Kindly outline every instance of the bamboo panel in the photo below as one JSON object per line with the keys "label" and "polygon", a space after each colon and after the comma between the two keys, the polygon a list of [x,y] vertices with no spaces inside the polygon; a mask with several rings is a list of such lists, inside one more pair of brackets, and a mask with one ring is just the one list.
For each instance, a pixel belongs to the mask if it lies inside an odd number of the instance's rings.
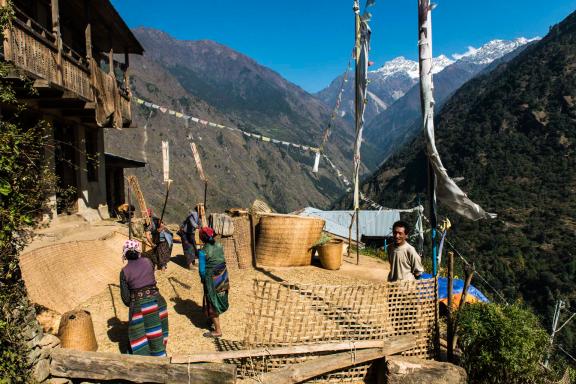
{"label": "bamboo panel", "polygon": [[89,73],[81,68],[76,62],[64,56],[63,59],[63,86],[89,100],[93,99],[92,89],[91,89]]}
{"label": "bamboo panel", "polygon": [[15,22],[10,30],[10,39],[5,43],[9,44],[9,49],[4,51],[8,54],[6,59],[14,62],[16,66],[26,70],[42,78],[58,84],[57,52],[55,48],[49,47],[46,43],[41,41],[16,23]]}
{"label": "bamboo panel", "polygon": [[248,216],[240,216],[238,217],[233,217],[234,227],[235,229],[233,237],[238,261],[238,267],[241,269],[252,268],[252,252],[251,229],[250,220]]}
{"label": "bamboo panel", "polygon": [[320,238],[325,221],[321,219],[310,217],[304,217],[292,215],[270,214],[262,214],[259,223],[260,229],[257,241],[256,250],[256,260],[258,265],[265,266],[276,266],[280,267],[295,266],[305,266],[311,264],[312,252],[311,246]]}
{"label": "bamboo panel", "polygon": [[[350,286],[300,285],[267,281],[255,281],[254,286],[253,298],[248,315],[244,344],[249,348],[260,347],[274,347],[312,344],[326,342],[350,342],[352,351],[355,341],[386,340],[396,336],[412,334],[417,338],[413,348],[402,354],[427,358],[432,356],[432,339],[435,309],[434,292],[436,288],[435,279],[417,281]],[[247,358],[240,363],[240,373],[245,376],[254,376],[292,364],[297,364],[307,360],[317,358],[319,354],[299,354],[280,357]],[[317,379],[322,382],[364,382],[370,363],[365,363],[334,372]]]}
{"label": "bamboo panel", "polygon": [[217,241],[222,245],[226,262],[227,267],[231,270],[238,270],[238,261],[234,241],[232,237],[222,237],[218,235]]}

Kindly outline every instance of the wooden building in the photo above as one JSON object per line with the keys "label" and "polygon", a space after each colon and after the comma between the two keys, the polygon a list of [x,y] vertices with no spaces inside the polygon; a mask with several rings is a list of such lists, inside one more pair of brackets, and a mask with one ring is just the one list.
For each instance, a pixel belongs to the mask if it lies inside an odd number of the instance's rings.
{"label": "wooden building", "polygon": [[[11,25],[3,31],[4,36],[2,60],[14,64],[14,69],[9,76],[19,98],[27,104],[26,119],[49,122],[52,128],[47,149],[49,160],[59,180],[57,192],[52,196],[53,214],[76,212],[83,215],[106,204],[106,159],[104,151],[104,128],[129,128],[132,122],[130,85],[128,76],[129,54],[143,54],[143,48],[108,0],[12,0],[15,16]],[[2,114],[10,113],[9,106],[3,105]],[[1,6],[6,6],[7,0],[0,0]],[[30,83],[35,92],[30,93],[28,87]]]}

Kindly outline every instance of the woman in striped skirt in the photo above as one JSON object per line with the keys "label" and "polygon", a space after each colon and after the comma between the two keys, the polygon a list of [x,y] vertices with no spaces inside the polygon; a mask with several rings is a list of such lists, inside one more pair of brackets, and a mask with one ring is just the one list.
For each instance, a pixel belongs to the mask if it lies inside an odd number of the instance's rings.
{"label": "woman in striped skirt", "polygon": [[154,356],[166,356],[166,345],[168,338],[168,317],[166,301],[160,294],[156,285],[153,263],[147,258],[141,256],[141,247],[139,241],[127,240],[123,248],[123,257],[127,262],[120,274],[121,297],[125,305],[129,306],[129,317],[128,334],[132,354]]}

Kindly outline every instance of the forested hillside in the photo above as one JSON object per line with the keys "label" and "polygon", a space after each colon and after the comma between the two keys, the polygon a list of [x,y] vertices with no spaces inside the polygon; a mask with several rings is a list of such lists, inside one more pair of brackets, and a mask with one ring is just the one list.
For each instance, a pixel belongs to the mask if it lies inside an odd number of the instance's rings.
{"label": "forested hillside", "polygon": [[[472,199],[488,211],[498,213],[498,219],[473,222],[461,218],[440,203],[440,215],[448,215],[455,223],[449,237],[471,261],[475,261],[480,272],[510,300],[520,299],[530,304],[548,323],[551,319],[556,298],[568,299],[570,310],[575,312],[576,290],[576,169],[575,155],[576,133],[576,14],[572,14],[561,23],[553,27],[544,39],[528,48],[512,61],[502,65],[488,75],[471,80],[446,103],[436,119],[436,143],[445,167],[453,178],[464,178],[459,183]],[[424,198],[427,179],[423,137],[420,137],[394,156],[362,186],[369,197],[385,206],[406,207],[415,205],[418,198]],[[559,335],[560,342],[574,350],[576,343],[576,323],[572,322]]]}

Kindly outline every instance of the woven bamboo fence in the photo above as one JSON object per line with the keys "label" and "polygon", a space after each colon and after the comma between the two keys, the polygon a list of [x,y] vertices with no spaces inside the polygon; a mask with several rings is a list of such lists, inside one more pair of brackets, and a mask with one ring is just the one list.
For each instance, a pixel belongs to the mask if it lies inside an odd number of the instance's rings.
{"label": "woven bamboo fence", "polygon": [[[436,307],[434,295],[437,281],[431,279],[417,281],[349,286],[301,285],[256,280],[254,284],[254,295],[248,315],[244,343],[244,348],[287,346],[328,342],[350,342],[352,352],[355,341],[382,340],[398,335],[413,334],[418,338],[413,348],[402,355],[432,358],[432,340]],[[320,354],[308,354],[246,359],[241,361],[239,367],[242,375],[249,377],[317,357]],[[325,382],[364,382],[370,363],[356,365],[318,378],[314,381]]]}

